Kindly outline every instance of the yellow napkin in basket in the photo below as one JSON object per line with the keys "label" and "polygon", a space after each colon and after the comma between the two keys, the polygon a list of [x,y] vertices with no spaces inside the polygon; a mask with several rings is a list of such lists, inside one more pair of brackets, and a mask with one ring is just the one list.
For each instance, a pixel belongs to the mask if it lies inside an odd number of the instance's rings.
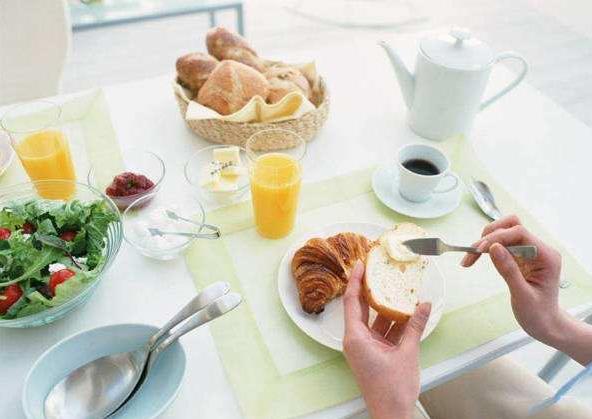
{"label": "yellow napkin in basket", "polygon": [[187,111],[185,116],[186,120],[217,119],[233,122],[275,122],[285,120],[298,118],[305,113],[315,109],[314,105],[303,95],[299,92],[292,92],[287,95],[279,102],[275,104],[267,104],[261,96],[254,96],[241,110],[229,115],[221,115],[215,111],[194,101],[190,101]]}
{"label": "yellow napkin in basket", "polygon": [[[186,121],[208,119],[219,119],[224,121],[237,122],[275,122],[299,118],[304,114],[315,109],[315,105],[312,102],[299,92],[293,92],[288,94],[280,101],[274,104],[268,104],[262,97],[258,96],[253,97],[241,110],[229,115],[222,115],[213,110],[190,99],[188,91],[174,81],[173,86],[177,94],[186,99],[189,103],[185,117]],[[314,62],[294,65],[294,67],[298,68],[308,80],[312,88],[313,98],[317,95],[320,89],[320,79],[316,70],[316,66]],[[276,64],[282,64],[279,62],[267,61],[265,65],[270,66]]]}

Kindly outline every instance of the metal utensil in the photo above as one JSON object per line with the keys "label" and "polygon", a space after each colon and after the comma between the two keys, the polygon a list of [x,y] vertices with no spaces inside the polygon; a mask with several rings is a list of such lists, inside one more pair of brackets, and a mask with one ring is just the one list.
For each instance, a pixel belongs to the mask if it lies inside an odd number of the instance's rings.
{"label": "metal utensil", "polygon": [[468,188],[475,201],[484,214],[490,218],[493,221],[500,219],[502,214],[496,203],[492,192],[487,184],[479,180],[473,178]]}
{"label": "metal utensil", "polygon": [[213,234],[217,234],[217,239],[221,235],[219,227],[212,225],[204,223],[200,223],[190,219],[181,216],[168,208],[165,212],[168,217],[173,220],[178,221],[183,221],[194,225],[200,227],[200,233],[203,228],[213,231]]}
{"label": "metal utensil", "polygon": [[[404,241],[403,244],[413,252],[417,254],[424,255],[437,256],[447,252],[455,251],[476,254],[488,253],[486,252],[482,252],[473,247],[455,246],[447,244],[438,238],[423,238]],[[537,250],[536,246],[527,245],[525,246],[508,246],[506,248],[512,255],[526,259],[534,259],[537,255]]]}
{"label": "metal utensil", "polygon": [[242,299],[240,295],[236,293],[230,293],[221,297],[209,305],[203,310],[199,312],[163,341],[150,353],[148,363],[145,368],[137,385],[130,395],[112,414],[113,415],[123,407],[139,390],[144,381],[162,353],[182,336],[200,326],[230,311],[236,307],[241,303]]}
{"label": "metal utensil", "polygon": [[139,381],[147,363],[150,352],[156,348],[158,343],[171,329],[229,292],[229,285],[224,282],[217,282],[206,288],[184,307],[155,334],[149,340],[146,345],[135,351],[110,355],[90,362],[75,370],[54,386],[46,398],[44,406],[46,419],[89,418],[105,418],[117,409],[123,402],[127,400]]}
{"label": "metal utensil", "polygon": [[148,228],[148,230],[152,236],[156,236],[173,235],[193,238],[204,239],[211,239],[209,240],[217,239],[221,237],[220,231],[217,227],[211,226],[207,226],[213,228],[215,232],[209,233],[201,233],[179,232],[172,232],[164,231],[160,229],[152,227],[153,228]]}
{"label": "metal utensil", "polygon": [[67,242],[58,237],[57,237],[36,232],[33,236],[40,242],[48,246],[56,248],[64,252],[71,260],[74,265],[79,269],[83,269],[82,266],[78,263],[74,257],[70,252],[67,247]]}

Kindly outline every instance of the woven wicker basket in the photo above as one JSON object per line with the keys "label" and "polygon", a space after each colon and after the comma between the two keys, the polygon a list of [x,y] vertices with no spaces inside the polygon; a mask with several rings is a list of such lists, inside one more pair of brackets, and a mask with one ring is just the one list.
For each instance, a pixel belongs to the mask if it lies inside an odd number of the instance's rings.
{"label": "woven wicker basket", "polygon": [[[306,113],[296,119],[267,123],[246,123],[232,122],[215,119],[209,119],[186,121],[189,128],[199,136],[213,143],[244,146],[248,138],[259,131],[271,129],[283,129],[295,132],[307,141],[312,140],[326,121],[329,111],[329,95],[324,82],[321,78],[318,98],[315,102],[316,109]],[[289,148],[294,145],[286,141],[285,137],[281,138],[276,135],[270,135],[269,140],[261,150],[275,150]],[[183,120],[189,104],[188,100],[180,95],[175,90],[175,95]]]}

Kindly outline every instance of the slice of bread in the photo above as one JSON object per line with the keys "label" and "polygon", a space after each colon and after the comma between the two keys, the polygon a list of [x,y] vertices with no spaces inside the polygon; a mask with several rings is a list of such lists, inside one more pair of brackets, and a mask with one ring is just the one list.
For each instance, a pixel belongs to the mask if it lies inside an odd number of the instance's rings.
{"label": "slice of bread", "polygon": [[417,257],[414,261],[406,256],[405,261],[395,260],[390,253],[404,253],[402,248],[397,252],[389,252],[388,245],[392,246],[394,242],[427,236],[425,231],[417,225],[410,223],[403,223],[398,225],[393,229],[385,232],[372,248],[367,256],[364,282],[367,301],[369,305],[381,315],[395,322],[406,322],[413,313],[418,302],[418,297],[424,272],[427,266],[428,260],[424,256]]}

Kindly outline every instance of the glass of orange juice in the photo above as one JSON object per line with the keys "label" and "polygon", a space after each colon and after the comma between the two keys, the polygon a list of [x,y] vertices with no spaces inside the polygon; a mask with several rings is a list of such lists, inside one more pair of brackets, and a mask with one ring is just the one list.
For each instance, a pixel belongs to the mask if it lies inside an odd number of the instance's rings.
{"label": "glass of orange juice", "polygon": [[[252,199],[256,227],[259,234],[264,237],[274,239],[285,237],[292,231],[295,223],[301,183],[301,160],[305,154],[306,148],[306,143],[300,136],[291,131],[280,129],[271,129],[258,132],[249,138],[246,144],[247,155],[249,162],[249,169]],[[270,151],[262,151],[272,149],[274,144],[288,144],[288,147]]]}
{"label": "glass of orange juice", "polygon": [[[61,120],[61,107],[49,101],[42,101],[16,106],[9,110],[3,117],[0,123],[9,136],[13,147],[20,160],[23,167],[32,181],[45,180],[69,180],[74,181],[76,177],[68,140],[60,128]],[[74,194],[75,182],[65,182],[60,190],[53,189],[41,190],[42,186],[38,187],[40,195],[49,199],[67,199]]]}

